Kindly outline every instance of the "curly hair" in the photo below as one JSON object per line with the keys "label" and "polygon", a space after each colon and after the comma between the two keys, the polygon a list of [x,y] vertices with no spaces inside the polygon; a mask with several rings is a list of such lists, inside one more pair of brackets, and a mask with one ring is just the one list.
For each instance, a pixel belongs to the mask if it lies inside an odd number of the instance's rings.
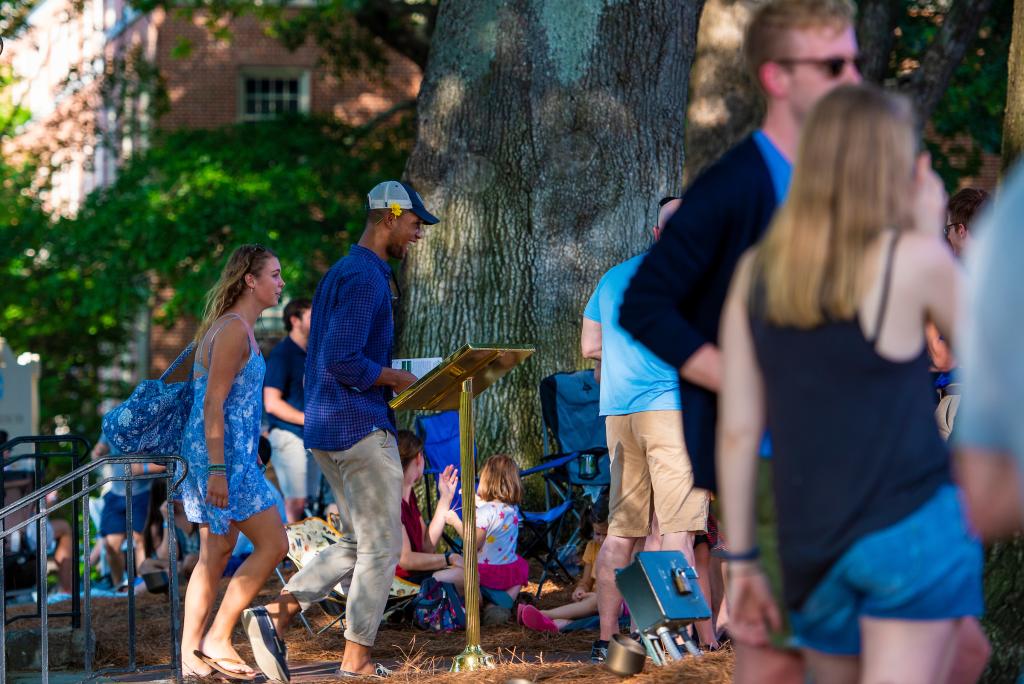
{"label": "curly hair", "polygon": [[200,342],[214,322],[236,303],[246,288],[245,275],[250,274],[259,276],[266,262],[276,256],[270,249],[258,244],[247,244],[236,248],[229,258],[216,284],[207,294],[203,316],[195,336],[195,341]]}

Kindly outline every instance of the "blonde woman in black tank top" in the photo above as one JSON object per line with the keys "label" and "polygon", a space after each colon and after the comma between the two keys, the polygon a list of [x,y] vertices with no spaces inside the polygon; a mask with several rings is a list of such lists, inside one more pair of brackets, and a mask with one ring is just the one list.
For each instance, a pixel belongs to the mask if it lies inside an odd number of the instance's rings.
{"label": "blonde woman in black tank top", "polygon": [[737,270],[723,318],[723,386],[720,401],[717,465],[728,539],[737,560],[730,564],[731,633],[744,643],[763,644],[782,620],[756,559],[754,509],[758,445],[766,428],[771,433],[773,478],[786,609],[794,628],[794,646],[801,649],[816,682],[945,682],[954,666],[951,646],[965,634],[977,642],[981,598],[981,548],[967,531],[951,477],[949,455],[933,420],[924,327],[929,320],[951,341],[962,275],[941,236],[946,196],[927,155],[917,154],[911,103],[871,86],[843,86],[822,100],[805,123],[790,193],[761,244],[745,256]]}

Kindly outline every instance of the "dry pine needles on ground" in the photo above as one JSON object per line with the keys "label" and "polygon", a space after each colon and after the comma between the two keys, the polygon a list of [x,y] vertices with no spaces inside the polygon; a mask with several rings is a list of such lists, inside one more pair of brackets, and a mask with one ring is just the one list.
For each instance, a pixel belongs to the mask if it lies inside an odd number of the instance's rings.
{"label": "dry pine needles on ground", "polygon": [[[555,634],[536,633],[514,624],[483,627],[481,640],[484,650],[496,656],[497,669],[466,674],[448,673],[452,657],[461,652],[465,645],[465,633],[431,634],[410,627],[382,626],[374,651],[375,658],[395,668],[394,682],[417,684],[424,682],[475,682],[500,684],[511,678],[521,677],[537,682],[586,682],[600,684],[626,681],[653,684],[673,682],[730,682],[733,668],[733,653],[728,649],[696,659],[689,658],[664,668],[655,667],[649,661],[643,674],[624,680],[603,667],[590,664],[588,658],[594,632]],[[145,595],[137,596],[136,630],[137,660],[138,665],[156,665],[170,662],[169,629],[169,606],[166,596]],[[93,605],[93,626],[96,636],[96,667],[126,666],[128,661],[128,612],[126,599],[95,599]],[[336,625],[318,636],[311,635],[297,620],[285,636],[291,662],[337,662],[344,647],[342,629]],[[549,582],[537,605],[542,608],[569,602],[572,588]],[[251,651],[240,627],[235,634],[235,643],[242,657],[252,664]],[[276,596],[280,586],[271,581],[256,600],[257,604],[267,603]],[[325,626],[331,619],[316,608],[308,616],[315,629]],[[31,606],[10,608],[9,614],[31,611]],[[33,620],[18,622],[17,627],[30,628]],[[68,603],[56,605],[59,610],[68,609]],[[221,585],[221,596],[227,583],[225,579]],[[536,591],[536,584],[526,591]]]}

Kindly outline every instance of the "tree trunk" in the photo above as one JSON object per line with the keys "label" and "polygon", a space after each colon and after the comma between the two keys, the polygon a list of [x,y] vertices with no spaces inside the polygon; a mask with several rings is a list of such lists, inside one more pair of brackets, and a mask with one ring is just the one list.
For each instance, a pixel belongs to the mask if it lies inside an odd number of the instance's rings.
{"label": "tree trunk", "polygon": [[920,66],[912,72],[908,78],[900,84],[899,89],[914,100],[923,121],[927,120],[949,86],[953,73],[969,47],[975,42],[981,22],[991,5],[993,0],[954,0],[920,60]]}
{"label": "tree trunk", "polygon": [[983,684],[999,684],[1018,681],[1024,669],[1024,573],[1020,572],[1024,564],[1024,537],[1019,536],[1014,539],[994,544],[986,551],[985,566],[985,601],[986,613],[983,619],[983,627],[991,642],[992,654],[988,667],[982,679]]}
{"label": "tree trunk", "polygon": [[743,44],[746,28],[754,11],[767,0],[708,0],[701,16],[697,44],[697,57],[691,74],[690,95],[687,114],[685,183],[689,183],[708,165],[752,130],[762,119],[764,112],[763,99],[747,69],[743,54]]}
{"label": "tree trunk", "polygon": [[1008,81],[1004,120],[1002,147],[1002,168],[1005,173],[1019,157],[1024,146],[1024,0],[1015,0],[1013,8],[1013,25],[1008,60]]}
{"label": "tree trunk", "polygon": [[[1024,535],[995,544],[987,550],[985,562],[985,592],[986,614],[982,623],[992,645],[992,657],[982,680],[983,684],[993,684],[1018,681],[1024,667],[1024,575],[1020,572],[1024,564]],[[1008,58],[1008,81],[1002,145],[1002,168],[1004,173],[1019,159],[1024,143],[1024,0],[1015,0],[1011,41]]]}
{"label": "tree trunk", "polygon": [[466,341],[535,345],[537,354],[488,391],[478,400],[477,427],[481,454],[508,450],[525,464],[535,460],[540,451],[539,380],[550,373],[587,367],[579,352],[582,309],[604,271],[647,247],[660,196],[679,193],[683,162],[683,134],[689,72],[694,55],[701,0],[633,2],[621,0],[460,0],[441,4],[418,107],[418,139],[406,170],[409,180],[423,195],[426,205],[442,219],[410,253],[402,270],[401,348],[402,355],[445,355]]}
{"label": "tree trunk", "polygon": [[861,0],[858,4],[858,16],[857,35],[863,62],[862,76],[868,81],[881,84],[888,74],[891,55],[895,40],[896,16],[901,9],[897,0]]}

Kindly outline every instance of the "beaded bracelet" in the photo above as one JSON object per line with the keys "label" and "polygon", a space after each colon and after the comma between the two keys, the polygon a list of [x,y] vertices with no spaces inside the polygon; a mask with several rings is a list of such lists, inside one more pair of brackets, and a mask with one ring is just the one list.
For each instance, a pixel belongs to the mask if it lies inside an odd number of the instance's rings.
{"label": "beaded bracelet", "polygon": [[733,561],[740,562],[757,560],[760,556],[760,548],[756,545],[746,551],[742,552],[730,552],[724,549],[720,550],[712,551],[712,555],[726,561]]}

